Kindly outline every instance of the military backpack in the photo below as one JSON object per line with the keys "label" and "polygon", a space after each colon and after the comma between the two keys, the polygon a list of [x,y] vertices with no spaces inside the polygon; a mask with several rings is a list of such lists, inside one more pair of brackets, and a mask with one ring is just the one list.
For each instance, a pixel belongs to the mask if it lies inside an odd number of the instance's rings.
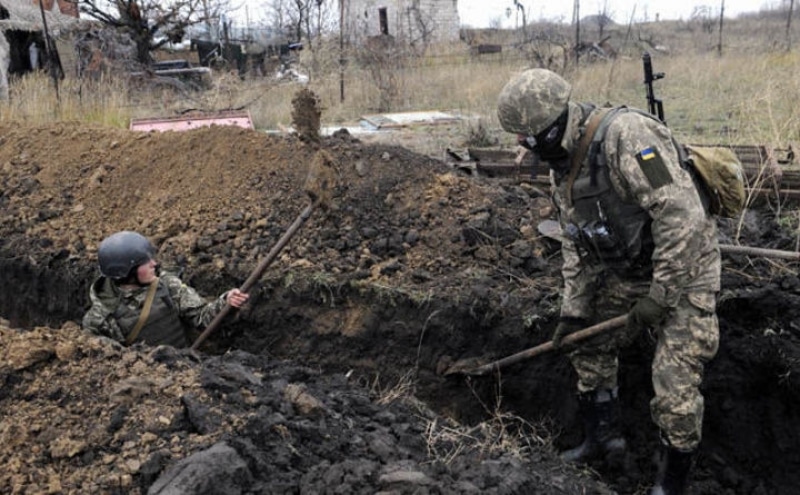
{"label": "military backpack", "polygon": [[[690,172],[712,214],[730,218],[738,216],[744,208],[746,201],[746,191],[742,166],[737,156],[730,148],[719,146],[693,145],[682,145],[673,138],[673,143],[678,153],[682,167]],[[634,112],[660,122],[655,116],[643,111],[622,106],[614,108],[602,109],[594,115],[586,125],[586,132],[579,143],[572,163],[580,163],[589,152],[589,164],[594,164],[606,131],[613,118],[621,113]]]}

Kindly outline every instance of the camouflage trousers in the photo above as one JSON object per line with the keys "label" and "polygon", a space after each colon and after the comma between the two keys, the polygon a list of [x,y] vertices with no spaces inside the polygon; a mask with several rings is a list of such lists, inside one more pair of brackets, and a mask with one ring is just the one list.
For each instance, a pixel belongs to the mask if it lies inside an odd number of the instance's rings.
{"label": "camouflage trousers", "polygon": [[[652,366],[652,377],[654,396],[650,404],[652,418],[665,438],[675,448],[688,450],[696,448],[701,440],[704,400],[699,388],[702,382],[705,364],[717,354],[719,340],[718,320],[715,312],[716,294],[711,292],[692,292],[684,294],[677,307],[670,312],[662,325],[652,330],[652,335],[657,339]],[[641,331],[630,332],[623,328],[607,336],[600,336],[590,340],[569,354],[569,358],[578,376],[578,392],[617,387],[618,350],[641,337]],[[594,318],[598,321],[625,313],[636,299],[647,294],[649,290],[649,282],[618,282],[608,283],[598,293],[598,308],[603,307]]]}

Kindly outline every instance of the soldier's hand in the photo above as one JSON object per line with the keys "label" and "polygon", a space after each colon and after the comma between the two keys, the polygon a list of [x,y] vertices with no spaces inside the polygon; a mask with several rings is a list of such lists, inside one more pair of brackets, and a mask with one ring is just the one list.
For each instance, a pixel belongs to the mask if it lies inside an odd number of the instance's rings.
{"label": "soldier's hand", "polygon": [[242,292],[237,288],[230,290],[227,294],[226,300],[233,308],[240,308],[246,303],[249,298],[249,294]]}
{"label": "soldier's hand", "polygon": [[638,299],[628,314],[627,326],[629,330],[636,331],[644,330],[658,325],[664,318],[667,314],[668,308],[664,307],[648,296]]}
{"label": "soldier's hand", "polygon": [[587,326],[587,322],[584,318],[566,317],[562,317],[559,322],[555,330],[551,340],[554,349],[559,350],[563,348],[562,342],[564,337],[568,335],[584,328]]}

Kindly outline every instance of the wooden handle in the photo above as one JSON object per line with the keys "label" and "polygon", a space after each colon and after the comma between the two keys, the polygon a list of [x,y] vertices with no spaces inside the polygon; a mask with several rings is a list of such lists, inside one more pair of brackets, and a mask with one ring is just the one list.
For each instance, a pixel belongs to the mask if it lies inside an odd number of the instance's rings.
{"label": "wooden handle", "polygon": [[[553,350],[552,340],[544,343],[479,367],[463,371],[463,374],[480,376],[504,367],[533,357],[546,352]],[[626,325],[628,317],[627,315],[622,315],[572,333],[563,338],[562,345],[575,343],[588,338]]]}
{"label": "wooden handle", "polygon": [[800,260],[800,253],[793,251],[779,250],[755,247],[720,244],[719,246],[721,253],[732,254],[736,254],[749,255],[770,258],[793,260]]}
{"label": "wooden handle", "polygon": [[[251,273],[247,280],[238,289],[246,294],[261,277],[268,267],[276,258],[280,252],[308,218],[311,214],[314,208],[316,203],[312,201],[299,215],[267,255]],[[227,301],[224,306],[191,346],[191,350],[196,350],[199,346],[221,323],[232,308]]]}

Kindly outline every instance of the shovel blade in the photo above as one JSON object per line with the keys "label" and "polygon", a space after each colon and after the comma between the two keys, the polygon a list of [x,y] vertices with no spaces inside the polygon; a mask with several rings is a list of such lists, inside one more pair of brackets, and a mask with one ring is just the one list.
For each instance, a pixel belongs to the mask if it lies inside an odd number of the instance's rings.
{"label": "shovel blade", "polygon": [[467,358],[461,359],[455,362],[444,371],[444,376],[459,375],[465,375],[478,376],[486,373],[481,369],[489,362],[486,358],[476,357]]}

